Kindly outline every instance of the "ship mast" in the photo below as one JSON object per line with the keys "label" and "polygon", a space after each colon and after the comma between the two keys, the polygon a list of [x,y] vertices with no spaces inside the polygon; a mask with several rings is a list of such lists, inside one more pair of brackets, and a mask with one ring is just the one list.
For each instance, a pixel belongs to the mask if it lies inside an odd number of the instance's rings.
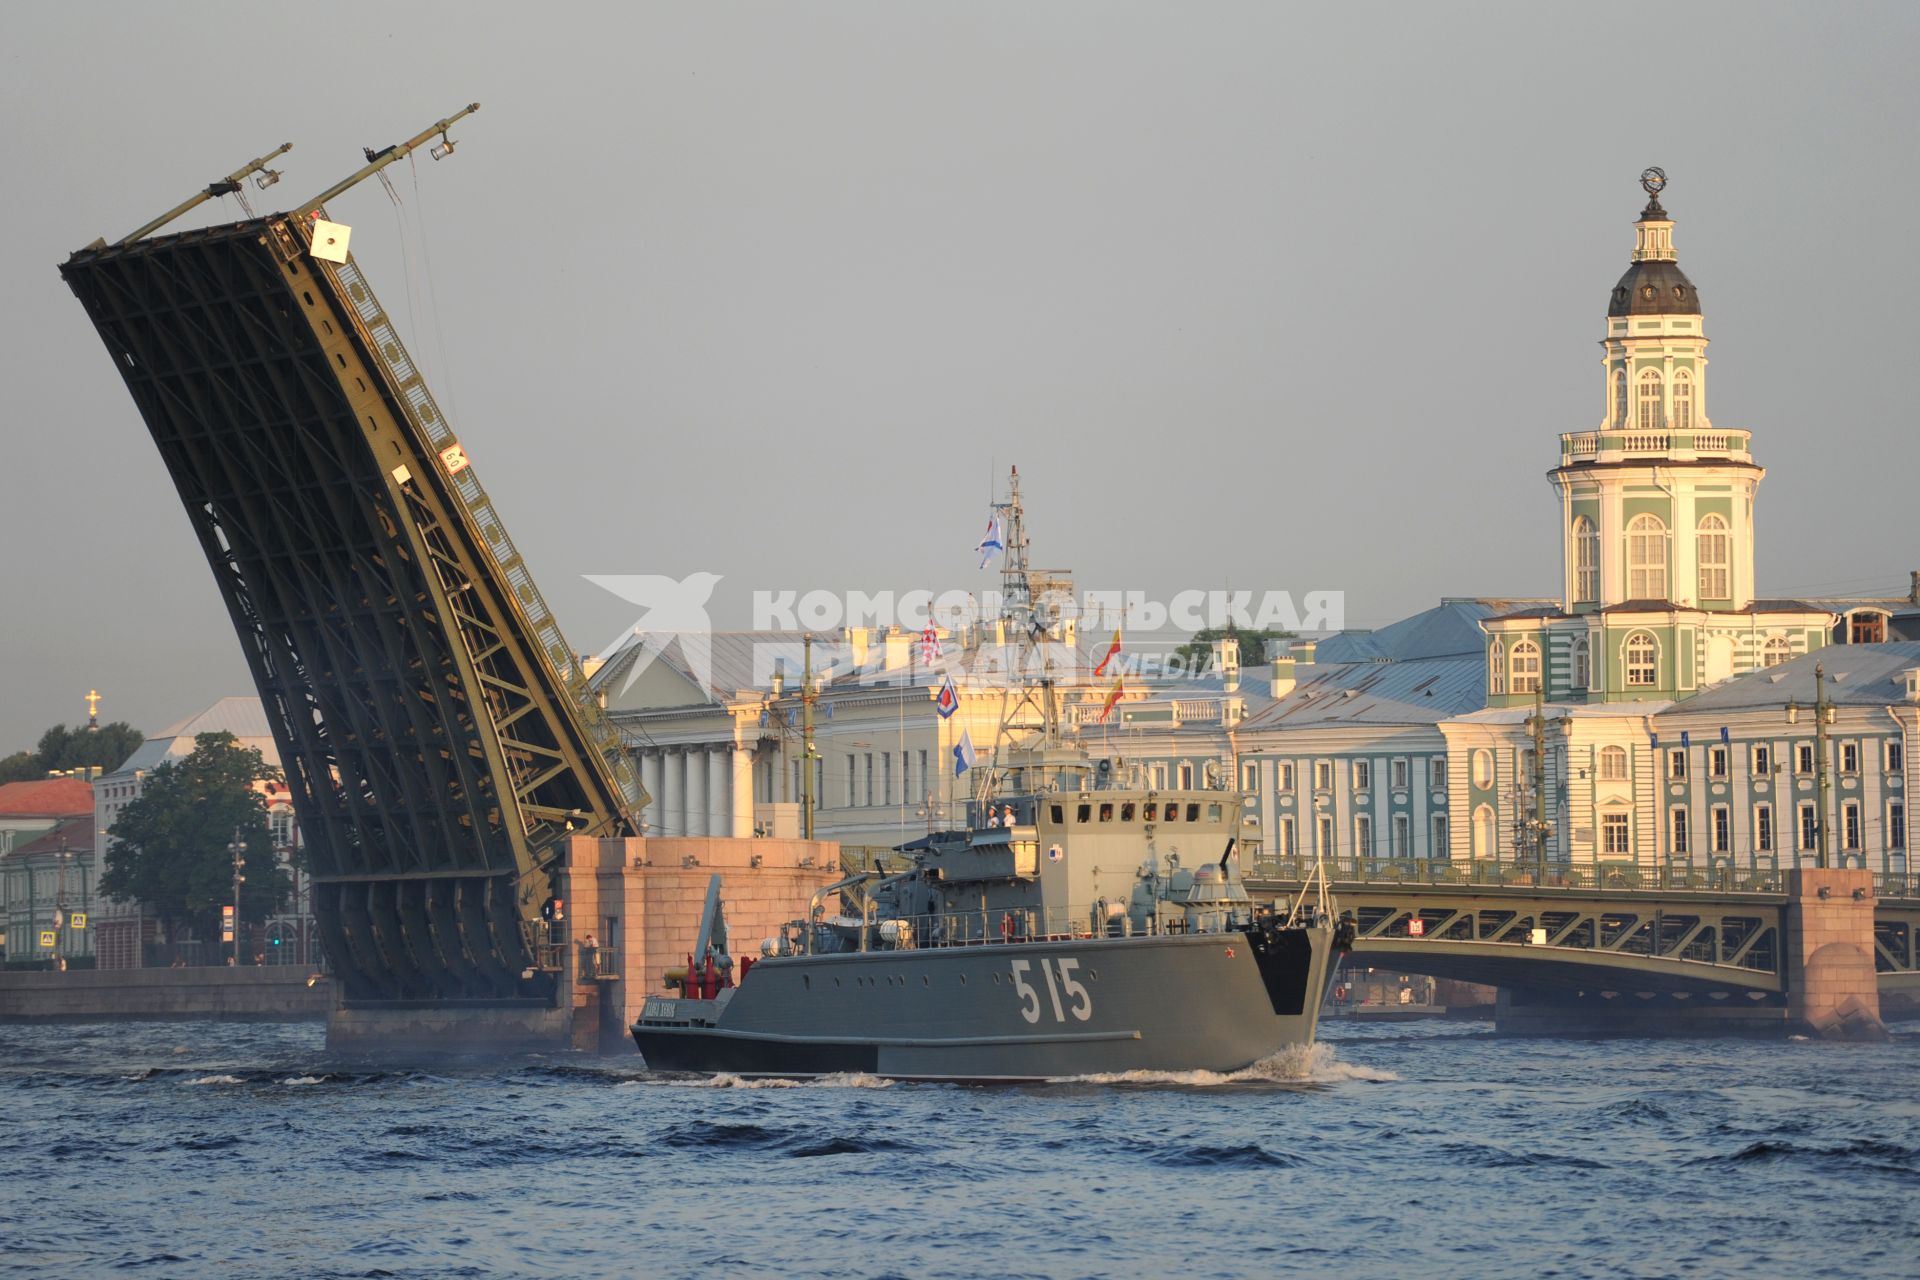
{"label": "ship mast", "polygon": [[1003,540],[1002,583],[999,619],[1007,666],[1000,721],[991,767],[983,771],[980,799],[990,800],[1005,768],[1006,754],[1015,749],[1028,751],[1055,745],[1059,739],[1059,709],[1049,650],[1050,634],[1035,601],[1018,467],[1010,468],[1008,498],[991,505],[1000,522]]}

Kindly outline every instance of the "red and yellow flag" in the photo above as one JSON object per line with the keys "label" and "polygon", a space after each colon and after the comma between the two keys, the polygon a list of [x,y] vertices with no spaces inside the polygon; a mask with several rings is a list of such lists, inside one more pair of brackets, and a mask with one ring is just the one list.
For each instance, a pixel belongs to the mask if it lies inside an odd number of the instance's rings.
{"label": "red and yellow flag", "polygon": [[1115,681],[1106,699],[1099,717],[1099,722],[1105,722],[1113,708],[1123,695],[1123,678],[1117,675]]}
{"label": "red and yellow flag", "polygon": [[1108,665],[1121,651],[1122,643],[1121,629],[1116,628],[1109,649],[1095,668],[1093,673],[1096,677],[1103,676]]}

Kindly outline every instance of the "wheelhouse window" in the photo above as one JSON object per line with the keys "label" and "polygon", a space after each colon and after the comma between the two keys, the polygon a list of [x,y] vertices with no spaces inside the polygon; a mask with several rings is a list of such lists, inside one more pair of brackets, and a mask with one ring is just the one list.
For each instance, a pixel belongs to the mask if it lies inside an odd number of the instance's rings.
{"label": "wheelhouse window", "polygon": [[1665,600],[1668,595],[1666,568],[1666,525],[1653,514],[1642,513],[1629,523],[1627,532],[1628,552],[1628,596],[1637,600]]}
{"label": "wheelhouse window", "polygon": [[1652,635],[1638,631],[1629,637],[1625,645],[1626,684],[1630,687],[1653,687],[1657,681],[1657,647]]}
{"label": "wheelhouse window", "polygon": [[1730,599],[1730,537],[1726,520],[1717,513],[1709,513],[1700,522],[1697,533],[1698,593],[1700,599],[1716,601]]}

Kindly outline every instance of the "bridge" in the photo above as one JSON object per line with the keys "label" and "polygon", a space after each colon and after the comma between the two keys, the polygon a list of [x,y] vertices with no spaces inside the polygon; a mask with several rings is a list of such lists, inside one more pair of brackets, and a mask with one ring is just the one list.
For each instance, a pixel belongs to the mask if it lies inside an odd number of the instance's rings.
{"label": "bridge", "polygon": [[[1326,872],[1341,910],[1352,914],[1358,931],[1353,956],[1362,963],[1501,987],[1500,1021],[1511,1029],[1698,1029],[1708,1024],[1758,1029],[1863,1022],[1867,1015],[1910,1016],[1920,1011],[1920,896],[1909,879],[1849,871],[1657,871],[1528,863],[1344,858],[1329,861]],[[1249,888],[1257,894],[1297,893],[1313,874],[1312,860],[1262,861],[1249,869]]]}
{"label": "bridge", "polygon": [[73,254],[60,271],[98,330],[168,469],[217,582],[273,728],[313,870],[314,912],[347,1006],[556,1005],[561,965],[542,922],[542,906],[557,892],[568,838],[638,835],[645,794],[618,735],[587,696],[584,678],[466,454],[322,203],[447,129],[464,111],[406,143],[372,153],[360,173],[292,211],[153,238],[148,233],[209,196],[231,193],[266,157],[114,245],[99,241]]}

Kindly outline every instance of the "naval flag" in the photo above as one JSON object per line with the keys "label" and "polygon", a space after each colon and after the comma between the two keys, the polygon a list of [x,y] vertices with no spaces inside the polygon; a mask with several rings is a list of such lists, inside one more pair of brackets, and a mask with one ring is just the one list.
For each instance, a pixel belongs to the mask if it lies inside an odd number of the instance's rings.
{"label": "naval flag", "polygon": [[1110,646],[1099,663],[1094,669],[1093,674],[1097,677],[1103,676],[1108,665],[1120,652],[1122,647],[1122,634],[1120,628],[1116,628]]}
{"label": "naval flag", "polygon": [[936,698],[936,709],[942,719],[950,718],[958,709],[958,694],[949,674],[944,680]]}
{"label": "naval flag", "polygon": [[976,761],[976,753],[968,732],[963,730],[962,738],[952,749],[955,763],[953,775],[957,777],[973,767]]}
{"label": "naval flag", "polygon": [[1123,677],[1117,675],[1114,683],[1106,699],[1098,718],[1100,722],[1105,722],[1114,707],[1124,694]]}
{"label": "naval flag", "polygon": [[980,568],[984,569],[990,560],[994,552],[1004,550],[1000,537],[1000,527],[997,514],[990,517],[986,533],[975,549],[981,553]]}

